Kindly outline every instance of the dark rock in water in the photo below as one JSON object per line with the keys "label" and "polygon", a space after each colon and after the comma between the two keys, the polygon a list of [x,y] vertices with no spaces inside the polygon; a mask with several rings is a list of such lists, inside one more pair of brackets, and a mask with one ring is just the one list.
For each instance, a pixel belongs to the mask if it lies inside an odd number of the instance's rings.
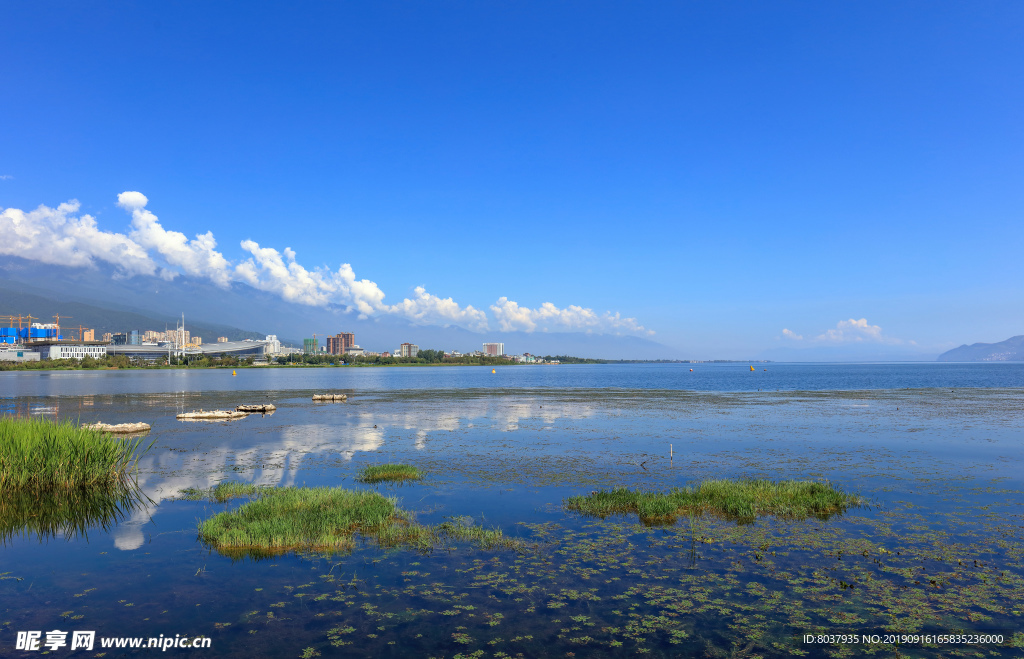
{"label": "dark rock in water", "polygon": [[946,352],[938,357],[936,361],[945,362],[980,362],[1003,361],[1024,361],[1024,335],[1019,335],[998,343],[977,343],[970,345],[964,345]]}

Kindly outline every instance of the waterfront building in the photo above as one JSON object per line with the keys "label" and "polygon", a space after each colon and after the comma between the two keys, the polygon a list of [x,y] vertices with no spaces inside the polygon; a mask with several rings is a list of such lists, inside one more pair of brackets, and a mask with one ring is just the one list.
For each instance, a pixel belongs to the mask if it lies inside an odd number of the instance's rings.
{"label": "waterfront building", "polygon": [[483,354],[487,356],[504,356],[504,343],[486,342],[483,345]]}
{"label": "waterfront building", "polygon": [[276,335],[267,335],[265,340],[268,344],[267,349],[267,354],[272,355],[276,355],[281,354],[281,344]]}
{"label": "waterfront building", "polygon": [[327,337],[327,352],[331,354],[338,355],[346,354],[347,350],[355,346],[354,337],[354,333],[350,332],[340,332],[336,335]]}
{"label": "waterfront building", "polygon": [[228,337],[227,337],[222,336],[217,338],[217,342],[220,343],[224,343],[228,342]]}
{"label": "waterfront building", "polygon": [[402,343],[399,348],[397,352],[399,357],[410,357],[414,358],[417,357],[419,348],[418,349],[418,345],[409,343]]}
{"label": "waterfront building", "polygon": [[[107,352],[107,346],[103,345],[96,346],[82,345],[75,345],[56,344],[40,346],[39,353],[44,360],[59,359],[81,359],[87,356],[100,359],[106,356]],[[140,344],[130,344],[133,345],[141,345],[141,341]]]}
{"label": "waterfront building", "polygon": [[314,338],[303,338],[303,353],[308,355],[312,354],[314,355],[320,352],[318,346],[318,339]]}

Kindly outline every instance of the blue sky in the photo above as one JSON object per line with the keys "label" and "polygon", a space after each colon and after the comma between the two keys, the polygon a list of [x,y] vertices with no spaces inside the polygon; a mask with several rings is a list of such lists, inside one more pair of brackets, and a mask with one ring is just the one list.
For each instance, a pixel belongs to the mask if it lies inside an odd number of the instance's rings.
{"label": "blue sky", "polygon": [[[1024,221],[1024,85],[1024,7],[1019,3],[587,3],[572,3],[184,3],[5,3],[0,10],[5,39],[0,77],[0,224],[22,231],[0,253],[65,264],[117,263],[119,250],[140,250],[133,276],[203,276],[227,286],[251,283],[302,305],[338,306],[381,320],[491,330],[608,332],[650,338],[689,355],[725,358],[842,347],[844,354],[934,354],[964,342],[997,341],[1024,332]],[[337,271],[344,263],[364,286],[352,285]],[[320,283],[307,281],[316,268],[328,268]],[[95,219],[94,233],[81,229],[84,214]],[[288,269],[288,247],[302,271]]]}

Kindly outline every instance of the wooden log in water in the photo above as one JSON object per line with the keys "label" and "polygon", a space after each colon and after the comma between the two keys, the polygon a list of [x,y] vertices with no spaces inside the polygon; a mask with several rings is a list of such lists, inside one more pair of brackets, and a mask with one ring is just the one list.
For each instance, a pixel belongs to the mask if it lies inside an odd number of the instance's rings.
{"label": "wooden log in water", "polygon": [[223,420],[242,418],[248,415],[244,412],[241,412],[233,410],[202,410],[179,414],[175,418],[182,419]]}

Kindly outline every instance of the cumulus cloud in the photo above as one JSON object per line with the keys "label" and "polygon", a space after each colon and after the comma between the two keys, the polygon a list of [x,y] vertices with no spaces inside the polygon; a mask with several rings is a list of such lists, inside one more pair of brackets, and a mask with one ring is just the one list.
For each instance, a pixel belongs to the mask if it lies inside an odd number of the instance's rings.
{"label": "cumulus cloud", "polygon": [[6,175],[0,175],[0,180],[12,180],[14,177],[12,175],[8,175],[4,174]]}
{"label": "cumulus cloud", "polygon": [[217,244],[211,231],[196,235],[195,239],[189,240],[183,233],[165,230],[155,214],[145,208],[149,200],[141,192],[127,191],[118,195],[118,205],[131,212],[133,228],[130,235],[137,243],[148,249],[155,249],[169,265],[180,267],[186,274],[205,277],[209,279],[219,286],[227,288],[232,279],[230,262],[215,248]]}
{"label": "cumulus cloud", "polygon": [[342,305],[349,311],[355,310],[363,318],[388,310],[383,303],[384,293],[375,282],[366,279],[358,280],[350,264],[344,264],[336,271],[321,269],[308,270],[297,262],[295,251],[287,247],[281,252],[273,248],[263,247],[251,240],[241,241],[241,247],[253,256],[235,267],[234,272],[237,279],[258,289],[276,293],[288,301],[314,306]]}
{"label": "cumulus cloud", "polygon": [[26,212],[11,207],[0,211],[0,254],[20,257],[45,263],[76,267],[95,267],[97,261],[111,263],[124,275],[154,275],[158,266],[150,257],[145,248],[124,234],[102,231],[97,227],[95,218],[87,214],[76,216],[81,206],[76,199],[52,208],[42,205],[32,211]]}
{"label": "cumulus cloud", "polygon": [[[903,344],[903,340],[883,335],[882,328],[877,325],[871,325],[865,318],[857,319],[852,318],[838,322],[835,328],[829,329],[814,338],[815,342],[832,344],[849,343],[866,343]],[[784,335],[789,330],[783,330]]]}
{"label": "cumulus cloud", "polygon": [[[476,331],[490,330],[486,311],[429,293],[421,286],[415,288],[413,296],[391,306],[384,301],[385,294],[375,282],[357,277],[351,265],[344,262],[337,270],[321,267],[310,269],[298,263],[296,252],[287,246],[281,251],[249,239],[239,242],[247,257],[233,263],[218,250],[215,237],[209,230],[190,239],[183,233],[166,229],[155,214],[147,208],[150,200],[138,190],[119,193],[116,203],[132,216],[129,234],[101,231],[92,215],[76,215],[81,207],[75,199],[52,209],[43,205],[33,211],[0,208],[0,254],[71,267],[94,267],[99,260],[113,265],[121,275],[149,275],[172,279],[182,274],[207,279],[224,288],[239,282],[277,295],[290,302],[321,307],[341,307],[362,317],[396,316],[421,325],[457,326]],[[502,297],[491,307],[502,331],[547,331],[552,330],[655,334],[632,318],[575,305],[559,308],[548,301],[534,310]]]}
{"label": "cumulus cloud", "polygon": [[402,303],[388,307],[391,313],[402,315],[416,324],[424,324],[448,326],[459,326],[478,331],[489,330],[486,313],[471,306],[461,307],[450,297],[442,299],[437,296],[427,293],[423,287],[416,287],[414,299],[404,299]]}
{"label": "cumulus cloud", "polygon": [[506,297],[501,297],[490,307],[502,331],[517,331],[532,332],[538,329],[546,330],[551,329],[624,332],[655,334],[638,323],[635,318],[624,318],[618,313],[612,314],[608,311],[600,315],[591,309],[573,305],[560,309],[548,301],[535,309],[524,307]]}
{"label": "cumulus cloud", "polygon": [[788,329],[784,328],[782,331],[783,336],[793,340],[802,340],[804,336],[799,335],[792,331]]}

